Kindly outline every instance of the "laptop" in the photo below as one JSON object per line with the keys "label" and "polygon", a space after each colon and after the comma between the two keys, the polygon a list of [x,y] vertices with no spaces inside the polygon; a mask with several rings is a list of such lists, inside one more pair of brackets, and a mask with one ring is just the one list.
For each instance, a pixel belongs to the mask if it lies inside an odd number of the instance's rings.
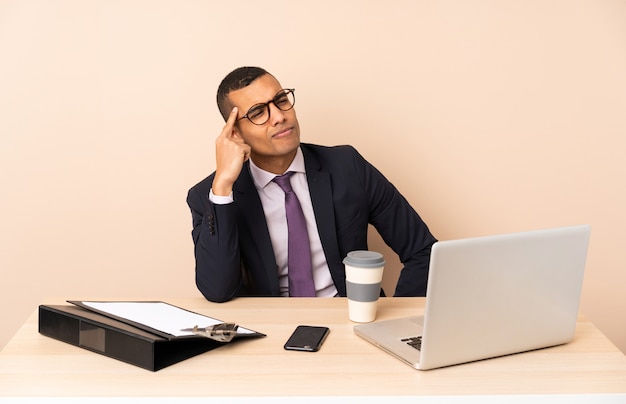
{"label": "laptop", "polygon": [[590,232],[589,225],[581,225],[516,233],[437,242],[432,247],[425,311],[424,315],[355,325],[354,333],[413,367],[422,370],[437,368],[527,351],[567,343],[573,339],[577,318]]}

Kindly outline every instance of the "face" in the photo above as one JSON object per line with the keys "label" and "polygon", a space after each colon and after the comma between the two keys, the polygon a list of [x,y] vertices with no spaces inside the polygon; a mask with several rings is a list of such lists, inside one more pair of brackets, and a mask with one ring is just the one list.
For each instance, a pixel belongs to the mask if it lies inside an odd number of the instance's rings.
{"label": "face", "polygon": [[[237,121],[236,130],[242,138],[251,148],[251,159],[262,168],[267,169],[264,165],[268,163],[273,164],[280,161],[287,161],[288,165],[295,155],[300,142],[300,131],[294,107],[287,111],[282,111],[270,102],[269,107],[270,116],[268,121],[261,125],[255,125],[246,118]],[[238,108],[238,118],[243,117],[253,105],[270,101],[282,88],[280,84],[273,76],[267,74],[258,78],[248,86],[231,92],[228,96],[232,104]]]}

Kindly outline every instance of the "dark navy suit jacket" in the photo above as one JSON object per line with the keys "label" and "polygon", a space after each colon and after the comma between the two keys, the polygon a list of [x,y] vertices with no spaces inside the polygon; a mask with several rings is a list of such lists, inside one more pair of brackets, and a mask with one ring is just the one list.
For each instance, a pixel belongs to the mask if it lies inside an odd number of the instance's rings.
{"label": "dark navy suit jacket", "polygon": [[[351,146],[328,147],[301,143],[307,179],[320,238],[333,281],[340,295],[346,296],[345,269],[342,261],[349,251],[367,249],[368,224],[372,224],[386,243],[398,254],[403,266],[394,296],[425,296],[431,247],[436,240],[420,217],[393,185]],[[196,285],[209,301],[223,302],[238,296],[279,296],[278,271],[261,202],[246,162],[233,188],[234,203],[223,205],[210,203],[208,196],[215,172],[189,190],[187,201],[192,213],[193,227],[192,233],[196,264]]]}

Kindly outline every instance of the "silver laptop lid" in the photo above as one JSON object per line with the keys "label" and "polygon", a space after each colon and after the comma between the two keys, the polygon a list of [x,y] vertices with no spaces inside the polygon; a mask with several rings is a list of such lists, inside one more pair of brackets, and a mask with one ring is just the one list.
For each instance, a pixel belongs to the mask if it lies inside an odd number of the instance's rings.
{"label": "silver laptop lid", "polygon": [[432,247],[420,364],[420,369],[428,369],[530,350],[565,343],[573,339],[578,311],[590,231],[589,225],[577,226],[439,242]]}

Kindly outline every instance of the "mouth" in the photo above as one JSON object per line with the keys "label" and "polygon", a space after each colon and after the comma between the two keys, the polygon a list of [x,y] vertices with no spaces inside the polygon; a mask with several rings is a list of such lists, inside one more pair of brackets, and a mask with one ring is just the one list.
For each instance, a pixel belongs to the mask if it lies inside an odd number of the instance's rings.
{"label": "mouth", "polygon": [[276,133],[272,135],[272,138],[279,138],[286,137],[292,134],[293,132],[293,127],[287,127],[289,128],[285,128],[281,129]]}

